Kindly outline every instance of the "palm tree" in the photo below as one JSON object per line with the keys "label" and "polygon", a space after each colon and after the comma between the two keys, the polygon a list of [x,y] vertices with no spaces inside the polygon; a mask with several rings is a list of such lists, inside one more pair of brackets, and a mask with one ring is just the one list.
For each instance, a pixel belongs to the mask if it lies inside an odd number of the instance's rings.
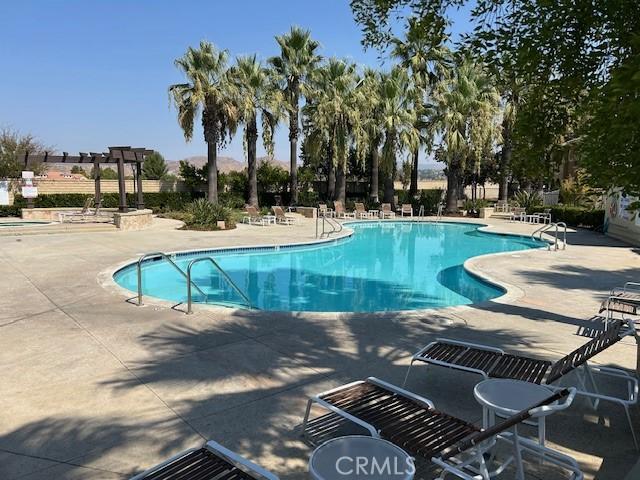
{"label": "palm tree", "polygon": [[305,139],[305,151],[312,157],[317,159],[328,152],[330,157],[328,162],[329,170],[336,169],[336,186],[335,199],[344,202],[346,198],[347,163],[350,147],[362,144],[362,131],[359,127],[360,121],[358,78],[355,65],[332,57],[328,62],[317,69],[310,78],[306,105],[303,110],[305,120],[304,124],[307,135]]}
{"label": "palm tree", "polygon": [[382,74],[380,89],[380,117],[382,121],[381,125],[384,133],[380,165],[382,172],[385,177],[384,184],[384,201],[389,203],[393,202],[394,192],[394,179],[396,171],[397,156],[406,150],[414,152],[419,143],[419,133],[416,128],[417,118],[416,111],[412,107],[412,101],[413,97],[412,86],[406,71],[403,67],[397,66],[388,73]]}
{"label": "palm tree", "polygon": [[408,24],[404,40],[396,38],[391,40],[392,49],[390,54],[399,61],[401,65],[410,70],[414,87],[413,91],[415,95],[413,101],[417,119],[416,128],[427,135],[421,138],[419,143],[412,153],[413,154],[410,187],[410,195],[414,196],[417,192],[418,176],[418,165],[420,144],[426,144],[431,147],[432,138],[428,134],[430,133],[428,129],[430,108],[427,104],[427,100],[438,81],[442,79],[449,62],[450,53],[448,49],[442,45],[440,39],[425,34],[425,29],[421,19],[414,17],[408,18]]}
{"label": "palm tree", "polygon": [[319,47],[319,43],[311,39],[309,31],[296,27],[292,27],[289,33],[275,37],[282,51],[279,56],[270,58],[269,61],[282,82],[281,86],[289,116],[290,168],[290,183],[291,201],[295,204],[298,198],[297,179],[297,142],[299,131],[299,107],[300,99],[307,78],[320,59],[316,51]]}
{"label": "palm tree", "polygon": [[269,72],[254,55],[237,58],[235,66],[230,69],[230,77],[237,88],[237,100],[239,119],[245,124],[244,135],[244,142],[247,153],[248,169],[248,203],[253,206],[258,207],[256,152],[258,135],[257,122],[260,114],[262,126],[262,141],[269,155],[273,156],[273,133],[280,116],[280,108],[282,101]]}
{"label": "palm tree", "polygon": [[370,171],[370,197],[372,201],[377,203],[379,199],[379,168],[380,154],[379,149],[384,137],[383,121],[382,117],[381,100],[382,77],[378,71],[369,68],[364,71],[363,79],[359,87],[361,104],[361,125],[365,132],[366,146],[371,160]]}
{"label": "palm tree", "polygon": [[169,94],[178,112],[178,122],[188,142],[192,139],[195,120],[201,111],[205,142],[207,143],[208,189],[208,200],[212,203],[218,203],[217,180],[217,149],[224,146],[235,132],[238,119],[238,114],[233,86],[227,77],[227,64],[228,54],[226,50],[220,51],[209,42],[201,41],[198,48],[189,47],[183,56],[175,60],[175,64],[186,76],[186,82],[169,86]]}
{"label": "palm tree", "polygon": [[447,213],[457,212],[457,201],[460,196],[461,178],[467,160],[474,161],[473,170],[477,173],[480,168],[480,160],[499,138],[500,134],[498,126],[499,104],[499,94],[490,77],[482,65],[475,63],[469,56],[461,55],[456,59],[456,64],[450,75],[440,81],[434,92],[434,98],[436,111],[435,126],[441,135],[440,156],[446,163],[447,185],[446,208]]}

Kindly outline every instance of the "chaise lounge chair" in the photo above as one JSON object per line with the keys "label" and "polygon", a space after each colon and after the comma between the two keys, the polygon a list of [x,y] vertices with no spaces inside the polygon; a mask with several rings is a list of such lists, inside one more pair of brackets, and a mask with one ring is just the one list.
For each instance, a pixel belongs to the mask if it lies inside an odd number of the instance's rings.
{"label": "chaise lounge chair", "polygon": [[[404,381],[405,386],[414,363],[419,362],[479,374],[486,378],[504,378],[546,385],[553,389],[559,387],[552,385],[570,372],[583,366],[583,372],[578,372],[577,393],[592,400],[596,409],[600,400],[608,401],[619,404],[624,408],[636,448],[638,444],[629,409],[630,405],[636,404],[638,400],[638,380],[624,370],[606,367],[596,367],[588,365],[588,360],[610,347],[627,335],[635,333],[633,325],[629,324],[629,331],[623,328],[624,322],[620,320],[611,321],[610,327],[588,342],[554,363],[525,356],[508,354],[499,348],[448,339],[440,338],[424,347],[413,356]],[[594,373],[624,381],[628,395],[624,397],[600,394],[595,384]]]}
{"label": "chaise lounge chair", "polygon": [[411,204],[402,204],[400,212],[402,217],[404,217],[406,215],[413,217],[413,208]]}
{"label": "chaise lounge chair", "polygon": [[273,206],[272,209],[276,218],[276,222],[280,224],[287,225],[293,225],[297,222],[294,217],[288,216],[285,213],[282,207],[278,206]]}
{"label": "chaise lounge chair", "polygon": [[220,480],[224,479],[243,480],[278,480],[278,477],[273,474],[213,441],[209,441],[202,448],[193,448],[180,453],[162,463],[135,476],[130,480]]}
{"label": "chaise lounge chair", "polygon": [[328,218],[332,218],[335,217],[335,212],[325,204],[319,204],[318,210],[319,216],[323,216]]}
{"label": "chaise lounge chair", "polygon": [[381,207],[380,215],[382,219],[389,218],[395,218],[396,214],[392,210],[391,208],[391,204],[387,203],[383,203],[382,202]]}
{"label": "chaise lounge chair", "polygon": [[270,223],[259,213],[256,207],[249,205],[248,204],[245,208],[247,215],[243,217],[242,222],[251,225],[259,225],[264,226]]}
{"label": "chaise lounge chair", "polygon": [[355,205],[355,214],[356,218],[364,219],[368,219],[372,218],[372,214],[365,209],[364,203],[360,203],[356,202]]}
{"label": "chaise lounge chair", "polygon": [[334,201],[335,213],[336,217],[339,218],[351,218],[355,219],[356,217],[356,213],[352,212],[347,212],[344,207],[344,206],[341,201]]}
{"label": "chaise lounge chair", "polygon": [[611,318],[609,313],[614,312],[636,316],[640,314],[640,283],[634,282],[628,282],[621,288],[616,288],[611,291],[607,300],[603,301],[600,307],[599,314],[607,310],[607,319]]}
{"label": "chaise lounge chair", "polygon": [[94,201],[94,197],[88,197],[85,202],[81,210],[75,211],[59,212],[58,215],[60,223],[72,223],[77,222],[84,223],[113,222],[113,216],[102,212],[100,206],[94,209],[90,208]]}
{"label": "chaise lounge chair", "polygon": [[[371,377],[363,381],[353,382],[319,394],[309,400],[303,422],[303,434],[308,438],[341,435],[340,431],[351,422],[367,430],[371,436],[385,439],[397,445],[417,459],[429,461],[450,473],[467,480],[477,479],[490,480],[490,475],[484,454],[494,446],[498,437],[513,443],[517,452],[536,453],[548,461],[571,471],[574,479],[582,479],[582,474],[577,463],[571,458],[531,440],[519,438],[517,433],[507,435],[505,431],[530,418],[549,414],[569,407],[575,395],[575,389],[561,389],[544,400],[490,428],[483,430],[473,424],[435,409],[431,401],[378,379]],[[310,420],[310,413],[314,403],[331,413]],[[520,469],[522,464],[518,454],[515,459]]]}

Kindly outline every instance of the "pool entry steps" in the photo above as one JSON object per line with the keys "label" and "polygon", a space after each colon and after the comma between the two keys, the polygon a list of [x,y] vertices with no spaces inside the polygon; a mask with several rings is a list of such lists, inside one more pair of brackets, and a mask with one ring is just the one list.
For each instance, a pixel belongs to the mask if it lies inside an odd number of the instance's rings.
{"label": "pool entry steps", "polygon": [[229,284],[240,296],[246,303],[248,309],[254,309],[250,300],[247,296],[212,257],[206,256],[195,258],[189,262],[186,273],[173,261],[172,256],[163,252],[153,252],[141,256],[137,263],[137,306],[143,305],[143,300],[142,264],[145,260],[164,259],[185,278],[187,287],[187,314],[193,313],[192,306],[192,285],[202,295],[204,303],[207,303],[208,296],[193,280],[191,274],[192,268],[195,264],[206,261],[211,263],[220,273]]}

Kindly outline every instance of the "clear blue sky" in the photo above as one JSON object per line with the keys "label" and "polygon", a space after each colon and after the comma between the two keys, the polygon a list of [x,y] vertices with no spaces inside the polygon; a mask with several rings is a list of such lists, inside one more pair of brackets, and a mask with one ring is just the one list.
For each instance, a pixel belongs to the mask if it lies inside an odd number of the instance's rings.
{"label": "clear blue sky", "polygon": [[[172,61],[203,38],[229,50],[232,57],[256,52],[263,60],[279,52],[273,35],[284,33],[293,24],[308,28],[322,46],[321,53],[325,56],[346,57],[359,64],[378,65],[377,51],[363,51],[360,44],[361,34],[346,0],[313,1],[299,0],[264,1],[252,0],[234,2],[220,1],[85,1],[33,1],[23,0],[19,2],[4,2],[0,19],[0,125],[31,133],[58,151],[101,151],[110,144],[144,146],[158,150],[170,161],[207,153],[199,123],[191,143],[186,143],[176,121],[175,109],[168,107],[167,86],[183,79]],[[276,158],[288,161],[287,128],[281,127],[276,136]],[[244,160],[240,131],[234,140],[221,154]],[[466,26],[466,12],[458,12],[455,31]],[[265,153],[259,145],[259,155]]]}

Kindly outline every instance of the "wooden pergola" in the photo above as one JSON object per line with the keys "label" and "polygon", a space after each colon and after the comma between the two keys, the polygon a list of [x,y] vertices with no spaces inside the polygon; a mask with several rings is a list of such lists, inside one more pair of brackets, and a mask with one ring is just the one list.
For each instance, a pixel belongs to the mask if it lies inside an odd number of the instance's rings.
{"label": "wooden pergola", "polygon": [[42,163],[68,163],[75,164],[92,163],[94,168],[95,200],[96,209],[101,206],[100,176],[100,164],[117,164],[119,195],[119,212],[127,212],[125,178],[125,164],[135,164],[137,191],[136,209],[144,209],[144,202],[142,184],[142,165],[146,157],[155,151],[144,148],[134,148],[129,146],[108,147],[108,153],[97,153],[93,152],[87,153],[80,152],[76,157],[65,152],[61,155],[52,155],[47,152],[43,154],[34,154],[24,152],[23,163],[26,170],[31,165]]}

